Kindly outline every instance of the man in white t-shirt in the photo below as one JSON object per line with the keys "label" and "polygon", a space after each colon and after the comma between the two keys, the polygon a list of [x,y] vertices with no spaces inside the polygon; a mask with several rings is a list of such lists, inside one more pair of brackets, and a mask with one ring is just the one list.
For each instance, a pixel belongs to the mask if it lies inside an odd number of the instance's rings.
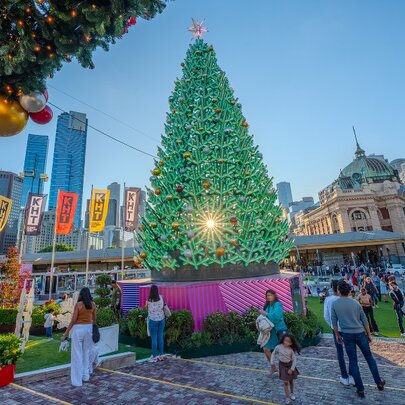
{"label": "man in white t-shirt", "polygon": [[353,377],[348,374],[346,365],[344,355],[343,345],[338,343],[336,340],[335,334],[333,333],[333,329],[331,317],[332,304],[339,298],[337,288],[338,280],[331,280],[331,287],[333,291],[333,295],[326,297],[324,304],[324,318],[326,322],[330,327],[332,329],[332,333],[336,349],[338,361],[341,373],[340,382],[346,386],[350,385],[354,385],[354,381]]}

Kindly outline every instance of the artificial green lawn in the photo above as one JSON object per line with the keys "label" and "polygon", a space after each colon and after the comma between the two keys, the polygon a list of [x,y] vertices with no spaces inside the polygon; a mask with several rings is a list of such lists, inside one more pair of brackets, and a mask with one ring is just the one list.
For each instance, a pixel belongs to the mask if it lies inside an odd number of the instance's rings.
{"label": "artificial green lawn", "polygon": [[[66,352],[59,352],[60,340],[61,334],[54,334],[52,340],[49,340],[43,337],[30,336],[30,340],[28,342],[24,353],[17,363],[17,373],[21,373],[50,367],[70,363],[70,351]],[[119,350],[113,353],[109,353],[108,355],[125,352],[136,352],[136,359],[139,360],[150,356],[151,352],[149,349],[135,347],[126,345],[119,343]]]}
{"label": "artificial green lawn", "polygon": [[[401,337],[394,310],[393,309],[392,302],[389,298],[387,303],[382,302],[378,304],[379,308],[374,308],[374,316],[380,331],[380,336],[400,338]],[[324,320],[323,315],[324,306],[320,302],[319,297],[307,297],[307,302],[308,308],[316,314],[322,325],[324,333],[325,332],[331,333],[331,330]]]}

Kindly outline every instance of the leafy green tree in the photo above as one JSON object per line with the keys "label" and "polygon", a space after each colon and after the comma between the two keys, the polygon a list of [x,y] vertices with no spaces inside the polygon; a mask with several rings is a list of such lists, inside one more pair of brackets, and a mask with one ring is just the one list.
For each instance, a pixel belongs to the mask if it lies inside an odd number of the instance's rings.
{"label": "leafy green tree", "polygon": [[[57,252],[74,251],[75,249],[71,246],[68,245],[64,243],[56,243],[55,247],[55,251]],[[52,252],[52,245],[50,245],[38,251],[38,253],[43,253]]]}
{"label": "leafy green tree", "polygon": [[145,216],[142,221],[137,238],[135,265],[139,266],[143,263],[150,269],[178,269],[184,267],[199,269],[209,266],[222,268],[237,265],[260,266],[273,262],[279,263],[288,255],[293,241],[287,240],[288,224],[282,220],[282,209],[276,202],[276,193],[261,154],[248,131],[249,126],[242,112],[242,106],[235,97],[224,72],[219,68],[213,47],[198,38],[190,47],[185,60],[182,64],[183,76],[175,81],[175,88],[169,99],[170,109],[165,126],[165,131],[152,174]]}

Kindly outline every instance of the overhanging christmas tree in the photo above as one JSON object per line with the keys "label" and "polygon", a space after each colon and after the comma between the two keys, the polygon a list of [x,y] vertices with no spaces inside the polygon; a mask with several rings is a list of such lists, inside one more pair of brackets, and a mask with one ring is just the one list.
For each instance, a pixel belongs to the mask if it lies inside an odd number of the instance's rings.
{"label": "overhanging christmas tree", "polygon": [[292,246],[292,241],[287,239],[288,225],[282,218],[282,209],[276,202],[277,197],[262,156],[248,131],[249,125],[242,113],[242,106],[235,97],[224,72],[219,68],[213,47],[198,37],[190,46],[185,61],[181,64],[184,77],[176,80],[173,94],[169,99],[170,107],[162,140],[162,147],[158,149],[158,157],[153,168],[145,215],[140,226],[137,238],[135,263],[139,266],[144,266],[169,278],[200,279],[211,278],[214,273],[221,277],[271,274],[278,271],[278,264],[286,257]]}

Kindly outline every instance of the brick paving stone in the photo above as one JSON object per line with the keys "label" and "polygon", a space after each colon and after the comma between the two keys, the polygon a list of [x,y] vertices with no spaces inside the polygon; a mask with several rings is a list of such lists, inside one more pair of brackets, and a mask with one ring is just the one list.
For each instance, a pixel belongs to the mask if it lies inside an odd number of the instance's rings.
{"label": "brick paving stone", "polygon": [[[210,357],[188,361],[180,359],[168,359],[161,363],[139,363],[133,366],[119,370],[126,375],[99,370],[92,376],[90,383],[86,383],[82,388],[71,388],[69,378],[66,377],[26,384],[29,388],[77,405],[109,405],[153,403],[157,405],[228,405],[255,404],[241,399],[222,396],[140,379],[136,375],[163,381],[260,400],[277,403],[284,403],[284,398],[282,384],[276,376],[270,377],[267,373],[267,365],[262,353],[252,352]],[[301,375],[296,382],[297,405],[328,404],[359,404],[376,405],[382,403],[405,404],[405,387],[403,383],[405,376],[405,363],[405,344],[396,342],[374,341],[371,346],[379,366],[381,375],[387,380],[387,386],[398,389],[387,389],[381,392],[376,389],[367,366],[359,353],[360,366],[364,382],[373,386],[366,386],[366,401],[356,398],[354,387],[343,387],[337,380],[339,375],[333,340],[325,337],[317,347],[304,348],[298,360],[298,365]],[[52,404],[52,401],[25,392],[14,387],[8,386],[0,390],[0,405],[14,405],[31,403],[45,405]]]}

